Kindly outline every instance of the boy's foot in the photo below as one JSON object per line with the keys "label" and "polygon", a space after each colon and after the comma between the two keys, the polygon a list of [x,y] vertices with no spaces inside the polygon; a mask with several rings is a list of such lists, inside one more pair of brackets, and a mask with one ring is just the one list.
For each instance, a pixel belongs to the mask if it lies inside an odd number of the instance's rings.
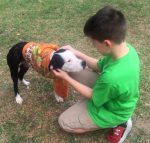
{"label": "boy's foot", "polygon": [[106,136],[106,138],[109,142],[114,143],[123,143],[130,131],[132,127],[132,124],[131,117],[127,122],[116,127],[111,129],[110,133]]}

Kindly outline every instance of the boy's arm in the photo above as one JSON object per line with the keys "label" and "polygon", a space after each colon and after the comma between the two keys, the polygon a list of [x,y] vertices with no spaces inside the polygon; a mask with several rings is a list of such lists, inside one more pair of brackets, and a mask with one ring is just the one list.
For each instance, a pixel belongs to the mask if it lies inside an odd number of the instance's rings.
{"label": "boy's arm", "polygon": [[89,56],[88,56],[85,54],[73,48],[69,45],[65,46],[62,47],[62,48],[70,50],[78,57],[86,61],[87,64],[89,68],[94,69],[92,70],[100,72],[100,70],[97,64],[98,62],[98,60]]}
{"label": "boy's arm", "polygon": [[87,98],[91,98],[92,96],[92,89],[85,85],[80,83],[72,78],[65,72],[59,69],[56,70],[58,71],[54,70],[53,71],[54,75],[57,77],[61,78],[65,80],[77,91],[82,95]]}

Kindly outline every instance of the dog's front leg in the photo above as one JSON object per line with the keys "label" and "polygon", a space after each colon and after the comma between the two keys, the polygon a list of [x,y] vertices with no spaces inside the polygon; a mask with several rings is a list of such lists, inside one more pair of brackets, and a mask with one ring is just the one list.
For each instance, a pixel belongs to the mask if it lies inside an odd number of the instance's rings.
{"label": "dog's front leg", "polygon": [[59,78],[55,78],[54,81],[54,94],[57,102],[65,102],[63,101],[67,98],[68,94],[68,83],[66,81]]}
{"label": "dog's front leg", "polygon": [[61,97],[54,91],[54,95],[57,102],[64,102],[64,99]]}

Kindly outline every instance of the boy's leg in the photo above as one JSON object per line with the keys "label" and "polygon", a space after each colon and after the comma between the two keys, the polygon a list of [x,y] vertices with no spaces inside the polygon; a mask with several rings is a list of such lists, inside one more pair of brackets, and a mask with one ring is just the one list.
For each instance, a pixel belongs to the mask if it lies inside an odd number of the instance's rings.
{"label": "boy's leg", "polygon": [[84,99],[80,101],[75,104],[69,108],[64,112],[61,114],[58,120],[60,127],[64,130],[68,132],[75,133],[82,133],[96,130],[101,129],[96,125],[95,125],[88,114],[87,104],[87,100],[85,99]]}
{"label": "boy's leg", "polygon": [[99,76],[99,73],[95,72],[88,68],[80,72],[69,73],[69,74],[71,77],[79,82],[92,88],[94,85]]}

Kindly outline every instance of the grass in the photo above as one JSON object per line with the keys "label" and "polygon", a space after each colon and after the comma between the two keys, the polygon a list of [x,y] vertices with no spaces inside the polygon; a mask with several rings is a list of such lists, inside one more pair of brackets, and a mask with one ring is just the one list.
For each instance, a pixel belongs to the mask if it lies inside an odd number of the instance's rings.
{"label": "grass", "polygon": [[83,28],[85,21],[99,9],[106,5],[111,5],[123,11],[128,21],[128,26],[129,28],[127,41],[135,47],[141,59],[141,74],[140,95],[140,99],[137,105],[137,107],[133,116],[134,125],[131,133],[126,142],[135,143],[146,143],[150,142],[149,136],[150,134],[150,126],[149,122],[150,116],[150,98],[149,94],[150,90],[150,81],[149,72],[150,66],[149,61],[150,51],[149,47],[150,31],[150,13],[149,15],[150,8],[150,4],[149,0],[140,1],[138,0],[114,0],[116,1],[108,0],[56,0],[0,0],[0,7],[1,11],[0,16],[0,78],[1,76],[0,85],[0,143],[77,143],[92,143],[101,143],[105,142],[104,137],[106,130],[80,135],[69,134],[61,130],[57,121],[59,115],[66,109],[78,100],[80,99],[80,95],[72,90],[71,89],[69,99],[64,103],[59,104],[55,100],[52,91],[51,84],[42,77],[35,72],[30,70],[26,76],[26,77],[32,83],[28,91],[24,86],[20,85],[21,90],[21,94],[24,100],[23,105],[17,105],[14,100],[13,89],[9,71],[6,62],[6,56],[9,49],[12,45],[22,40],[28,41],[47,42],[56,43],[60,45],[65,45],[70,44],[75,48],[80,50],[90,55],[98,58],[99,56],[95,50],[91,48],[92,46],[83,35]]}

